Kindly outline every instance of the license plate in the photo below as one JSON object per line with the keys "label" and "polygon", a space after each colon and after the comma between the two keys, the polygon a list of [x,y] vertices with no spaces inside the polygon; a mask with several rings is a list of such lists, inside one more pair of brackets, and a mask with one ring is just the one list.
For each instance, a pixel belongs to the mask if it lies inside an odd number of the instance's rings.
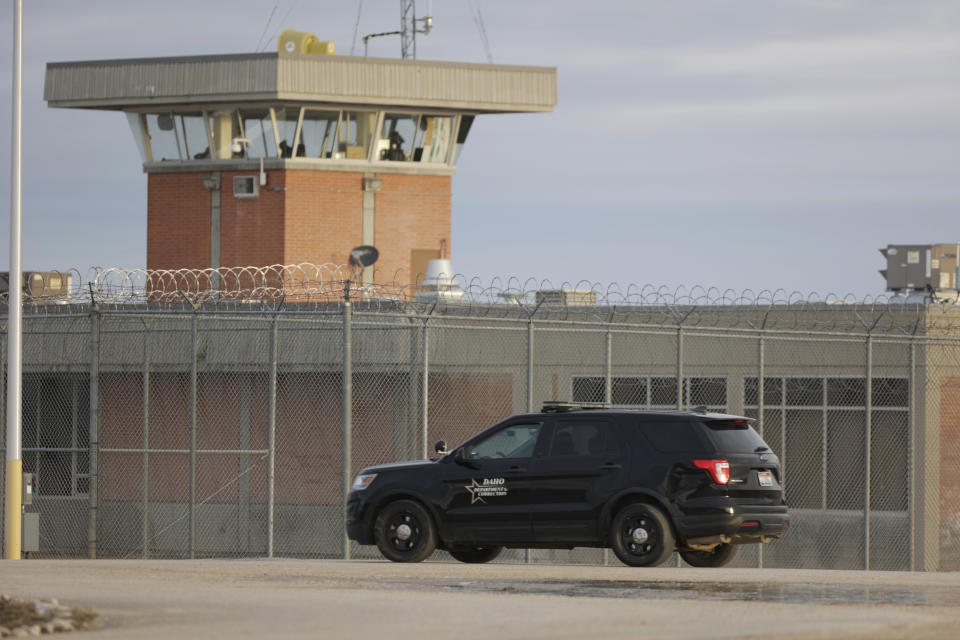
{"label": "license plate", "polygon": [[767,471],[759,471],[758,474],[759,486],[773,486],[773,477],[771,472]]}

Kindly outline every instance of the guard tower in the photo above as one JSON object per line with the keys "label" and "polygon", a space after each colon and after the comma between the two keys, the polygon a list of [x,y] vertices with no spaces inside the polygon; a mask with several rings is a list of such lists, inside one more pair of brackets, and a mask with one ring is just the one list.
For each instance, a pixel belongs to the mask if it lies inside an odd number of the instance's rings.
{"label": "guard tower", "polygon": [[347,264],[352,247],[374,244],[381,254],[376,269],[365,267],[362,281],[414,282],[425,273],[428,260],[450,256],[451,178],[475,118],[485,114],[552,111],[556,101],[556,70],[551,68],[351,57],[284,52],[230,55],[51,63],[47,65],[44,96],[50,107],[117,110],[125,112],[148,179],[147,269],[209,268],[309,263]]}

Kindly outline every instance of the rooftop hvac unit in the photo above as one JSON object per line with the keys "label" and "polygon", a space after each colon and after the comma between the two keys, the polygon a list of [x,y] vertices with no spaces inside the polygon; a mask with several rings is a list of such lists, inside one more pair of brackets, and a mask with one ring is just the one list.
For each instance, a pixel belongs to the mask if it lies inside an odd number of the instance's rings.
{"label": "rooftop hvac unit", "polygon": [[592,290],[570,290],[562,289],[560,290],[540,290],[535,293],[535,299],[537,304],[543,304],[547,306],[557,306],[574,307],[578,306],[587,307],[597,306],[597,292]]}
{"label": "rooftop hvac unit", "polygon": [[949,244],[935,245],[889,245],[880,251],[887,261],[887,268],[879,271],[886,280],[886,290],[902,292],[919,291],[940,291],[957,289],[957,245]]}
{"label": "rooftop hvac unit", "polygon": [[[43,300],[60,301],[69,297],[72,289],[72,274],[55,271],[24,271],[22,275],[21,290],[24,294],[35,300]],[[9,272],[1,272],[0,277],[0,294],[9,293]]]}

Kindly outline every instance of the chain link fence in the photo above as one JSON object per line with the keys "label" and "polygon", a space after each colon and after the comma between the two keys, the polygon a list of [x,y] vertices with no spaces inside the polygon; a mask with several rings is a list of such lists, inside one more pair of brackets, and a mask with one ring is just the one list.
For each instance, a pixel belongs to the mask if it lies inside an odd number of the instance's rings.
{"label": "chain link fence", "polygon": [[[244,306],[236,301],[136,304],[36,305],[23,318],[23,470],[36,474],[36,496],[26,510],[40,512],[40,557],[167,558],[273,556],[340,558],[379,558],[376,548],[349,544],[344,535],[344,496],[355,474],[367,465],[429,456],[437,439],[454,445],[510,414],[538,410],[544,400],[601,401],[628,408],[674,409],[698,406],[752,417],[783,465],[792,525],[783,540],[743,548],[734,566],[951,571],[960,569],[960,346],[949,310],[871,306],[869,312],[843,304],[771,306],[765,313],[728,306],[552,306],[548,304],[421,304],[371,301],[283,304],[282,296]],[[510,551],[499,562],[617,562],[600,549]],[[0,318],[3,364],[6,368],[6,323]]]}

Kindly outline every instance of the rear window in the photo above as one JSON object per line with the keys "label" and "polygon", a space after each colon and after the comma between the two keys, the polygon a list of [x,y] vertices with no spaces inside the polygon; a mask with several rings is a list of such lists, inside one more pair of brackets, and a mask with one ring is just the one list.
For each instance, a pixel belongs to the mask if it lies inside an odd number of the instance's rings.
{"label": "rear window", "polygon": [[759,450],[767,450],[767,445],[759,435],[745,420],[719,420],[703,422],[719,453],[750,453]]}
{"label": "rear window", "polygon": [[646,439],[659,451],[665,453],[675,453],[697,451],[701,451],[705,448],[705,444],[697,432],[693,422],[658,422],[656,423],[641,423],[639,427]]}

